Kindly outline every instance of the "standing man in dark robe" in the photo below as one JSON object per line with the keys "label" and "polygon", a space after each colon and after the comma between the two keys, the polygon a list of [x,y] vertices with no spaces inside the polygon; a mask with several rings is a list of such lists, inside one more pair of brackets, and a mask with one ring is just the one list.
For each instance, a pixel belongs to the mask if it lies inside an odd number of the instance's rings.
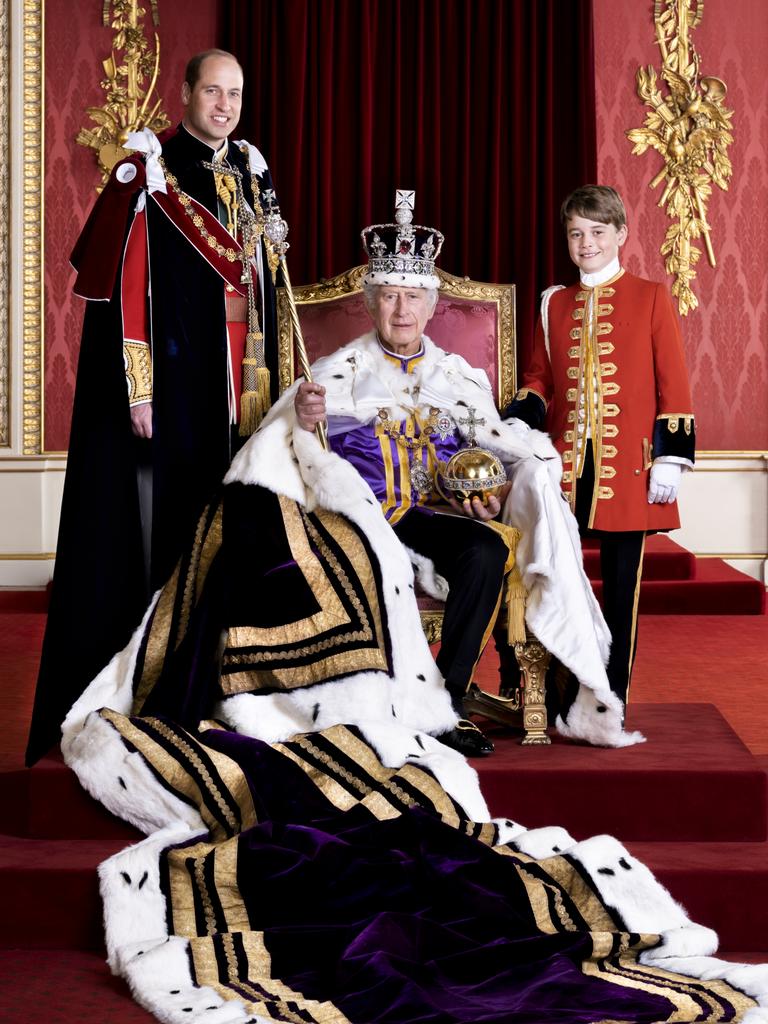
{"label": "standing man in dark robe", "polygon": [[181,92],[184,115],[180,125],[159,138],[147,130],[130,135],[125,148],[135,151],[116,165],[83,230],[71,258],[78,275],[74,291],[88,300],[81,346],[54,578],[27,755],[31,765],[58,741],[60,721],[86,684],[126,642],[140,620],[151,594],[171,576],[180,553],[191,543],[200,514],[219,485],[235,452],[253,431],[278,391],[274,274],[278,263],[263,235],[264,220],[275,201],[266,161],[254,146],[231,138],[240,116],[244,73],[233,54],[211,49],[190,59]]}

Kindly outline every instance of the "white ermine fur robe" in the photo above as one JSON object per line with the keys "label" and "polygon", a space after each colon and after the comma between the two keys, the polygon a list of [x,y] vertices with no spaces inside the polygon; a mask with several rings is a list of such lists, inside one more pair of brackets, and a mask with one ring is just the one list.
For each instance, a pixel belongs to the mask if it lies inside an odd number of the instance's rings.
{"label": "white ermine fur robe", "polygon": [[[432,738],[456,719],[421,631],[412,589],[412,563],[384,519],[372,493],[349,463],[322,449],[315,436],[295,424],[292,388],[278,403],[233,463],[226,481],[260,484],[310,507],[320,505],[343,513],[366,531],[384,571],[384,591],[393,645],[394,679],[371,673],[286,694],[240,695],[224,702],[213,712],[236,728],[270,742],[331,726],[333,720],[358,725],[385,764],[397,767],[409,761],[415,733],[420,738],[418,766],[429,769],[473,821],[488,821],[489,815],[475,772],[460,755]],[[102,672],[71,710],[63,728],[63,754],[87,790],[114,812],[150,836],[107,861],[99,869],[110,967],[128,980],[137,999],[164,1021],[206,1022],[215,994],[195,986],[190,973],[186,939],[169,935],[158,877],[158,850],[206,830],[197,811],[163,788],[139,754],[125,746],[109,723],[92,712],[105,705],[127,715],[131,706],[131,677],[142,629]],[[503,516],[524,531],[519,551],[524,579],[529,589],[527,620],[538,637],[576,672],[582,684],[574,719],[558,725],[566,733],[597,743],[620,745],[639,739],[622,733],[618,704],[609,691],[602,666],[608,644],[607,632],[582,571],[576,529],[558,487],[560,464],[547,438],[514,422],[502,424],[493,405],[486,375],[426,341],[420,400],[463,417],[469,404],[486,420],[477,440],[503,457],[514,485]],[[563,853],[581,863],[607,903],[617,908],[631,931],[661,933],[661,945],[642,954],[642,961],[695,977],[725,978],[759,1000],[760,1005],[743,1017],[750,1024],[768,1023],[768,968],[728,964],[713,957],[718,937],[709,929],[695,924],[645,866],[609,835],[578,842],[558,827],[531,830],[508,820],[500,823],[500,840],[537,859]],[[326,386],[331,431],[343,417],[367,423],[383,405],[405,414],[404,378],[381,359],[374,336],[369,334],[314,365],[314,378]],[[220,1006],[216,1020],[243,1021],[248,1017],[236,999]],[[322,720],[312,721],[312,707],[321,702]],[[125,878],[142,880],[127,890]]]}

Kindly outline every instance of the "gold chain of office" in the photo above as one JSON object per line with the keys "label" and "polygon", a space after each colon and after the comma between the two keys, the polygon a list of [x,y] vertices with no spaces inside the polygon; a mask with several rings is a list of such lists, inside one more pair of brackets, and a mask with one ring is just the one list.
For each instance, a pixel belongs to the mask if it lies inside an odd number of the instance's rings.
{"label": "gold chain of office", "polygon": [[243,245],[240,251],[222,245],[206,228],[202,216],[195,211],[191,198],[182,191],[175,176],[168,170],[162,158],[158,157],[167,181],[177,198],[185,213],[191,220],[204,242],[221,257],[232,263],[238,261],[245,263],[249,263],[255,255],[257,243],[263,231],[262,225],[257,222],[255,226],[255,231],[248,238],[243,240]]}

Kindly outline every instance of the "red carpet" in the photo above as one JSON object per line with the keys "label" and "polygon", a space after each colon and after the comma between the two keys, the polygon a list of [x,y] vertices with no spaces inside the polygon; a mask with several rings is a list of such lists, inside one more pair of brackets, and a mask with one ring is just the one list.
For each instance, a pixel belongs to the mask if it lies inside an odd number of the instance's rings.
{"label": "red carpet", "polygon": [[[761,583],[718,559],[698,559],[664,534],[647,537],[639,606],[641,614],[705,614],[730,615],[763,614],[766,608],[765,588]],[[599,553],[596,541],[585,540],[583,544],[585,569],[599,600],[602,592],[599,567]]]}
{"label": "red carpet", "polygon": [[[765,928],[768,888],[768,618],[754,613],[765,602],[762,587],[749,580],[750,597],[728,598],[728,586],[744,587],[744,576],[713,562],[696,562],[666,538],[651,538],[645,588],[659,587],[688,614],[641,616],[628,726],[646,732],[648,743],[619,751],[581,747],[555,739],[551,748],[522,748],[514,735],[497,733],[497,754],[477,765],[492,812],[530,825],[562,824],[578,837],[597,832],[615,833],[647,864],[696,919],[717,929],[730,959],[768,960],[768,934]],[[45,594],[26,592],[20,596],[0,593],[0,706],[5,726],[0,758],[0,798],[5,836],[0,836],[0,876],[3,885],[5,926],[0,944],[0,1017],[9,1024],[73,1024],[85,1020],[107,1020],[120,1024],[142,1024],[153,1019],[133,1004],[125,986],[111,977],[104,963],[95,864],[139,835],[91,801],[56,756],[28,771],[21,766],[44,621]],[[489,688],[495,685],[495,653],[488,650],[479,664],[478,681]],[[717,592],[716,613],[702,614]],[[594,555],[585,552],[586,565],[594,572]],[[34,910],[46,906],[44,920]]]}

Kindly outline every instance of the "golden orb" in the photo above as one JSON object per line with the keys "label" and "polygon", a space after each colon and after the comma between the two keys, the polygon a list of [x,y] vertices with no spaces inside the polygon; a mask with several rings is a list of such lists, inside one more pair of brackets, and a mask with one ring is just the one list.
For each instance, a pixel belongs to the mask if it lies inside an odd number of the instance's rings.
{"label": "golden orb", "polygon": [[453,497],[460,502],[477,496],[486,504],[490,496],[497,495],[505,483],[507,478],[503,464],[496,455],[478,446],[470,446],[455,453],[441,469],[438,481],[438,488],[444,497]]}

